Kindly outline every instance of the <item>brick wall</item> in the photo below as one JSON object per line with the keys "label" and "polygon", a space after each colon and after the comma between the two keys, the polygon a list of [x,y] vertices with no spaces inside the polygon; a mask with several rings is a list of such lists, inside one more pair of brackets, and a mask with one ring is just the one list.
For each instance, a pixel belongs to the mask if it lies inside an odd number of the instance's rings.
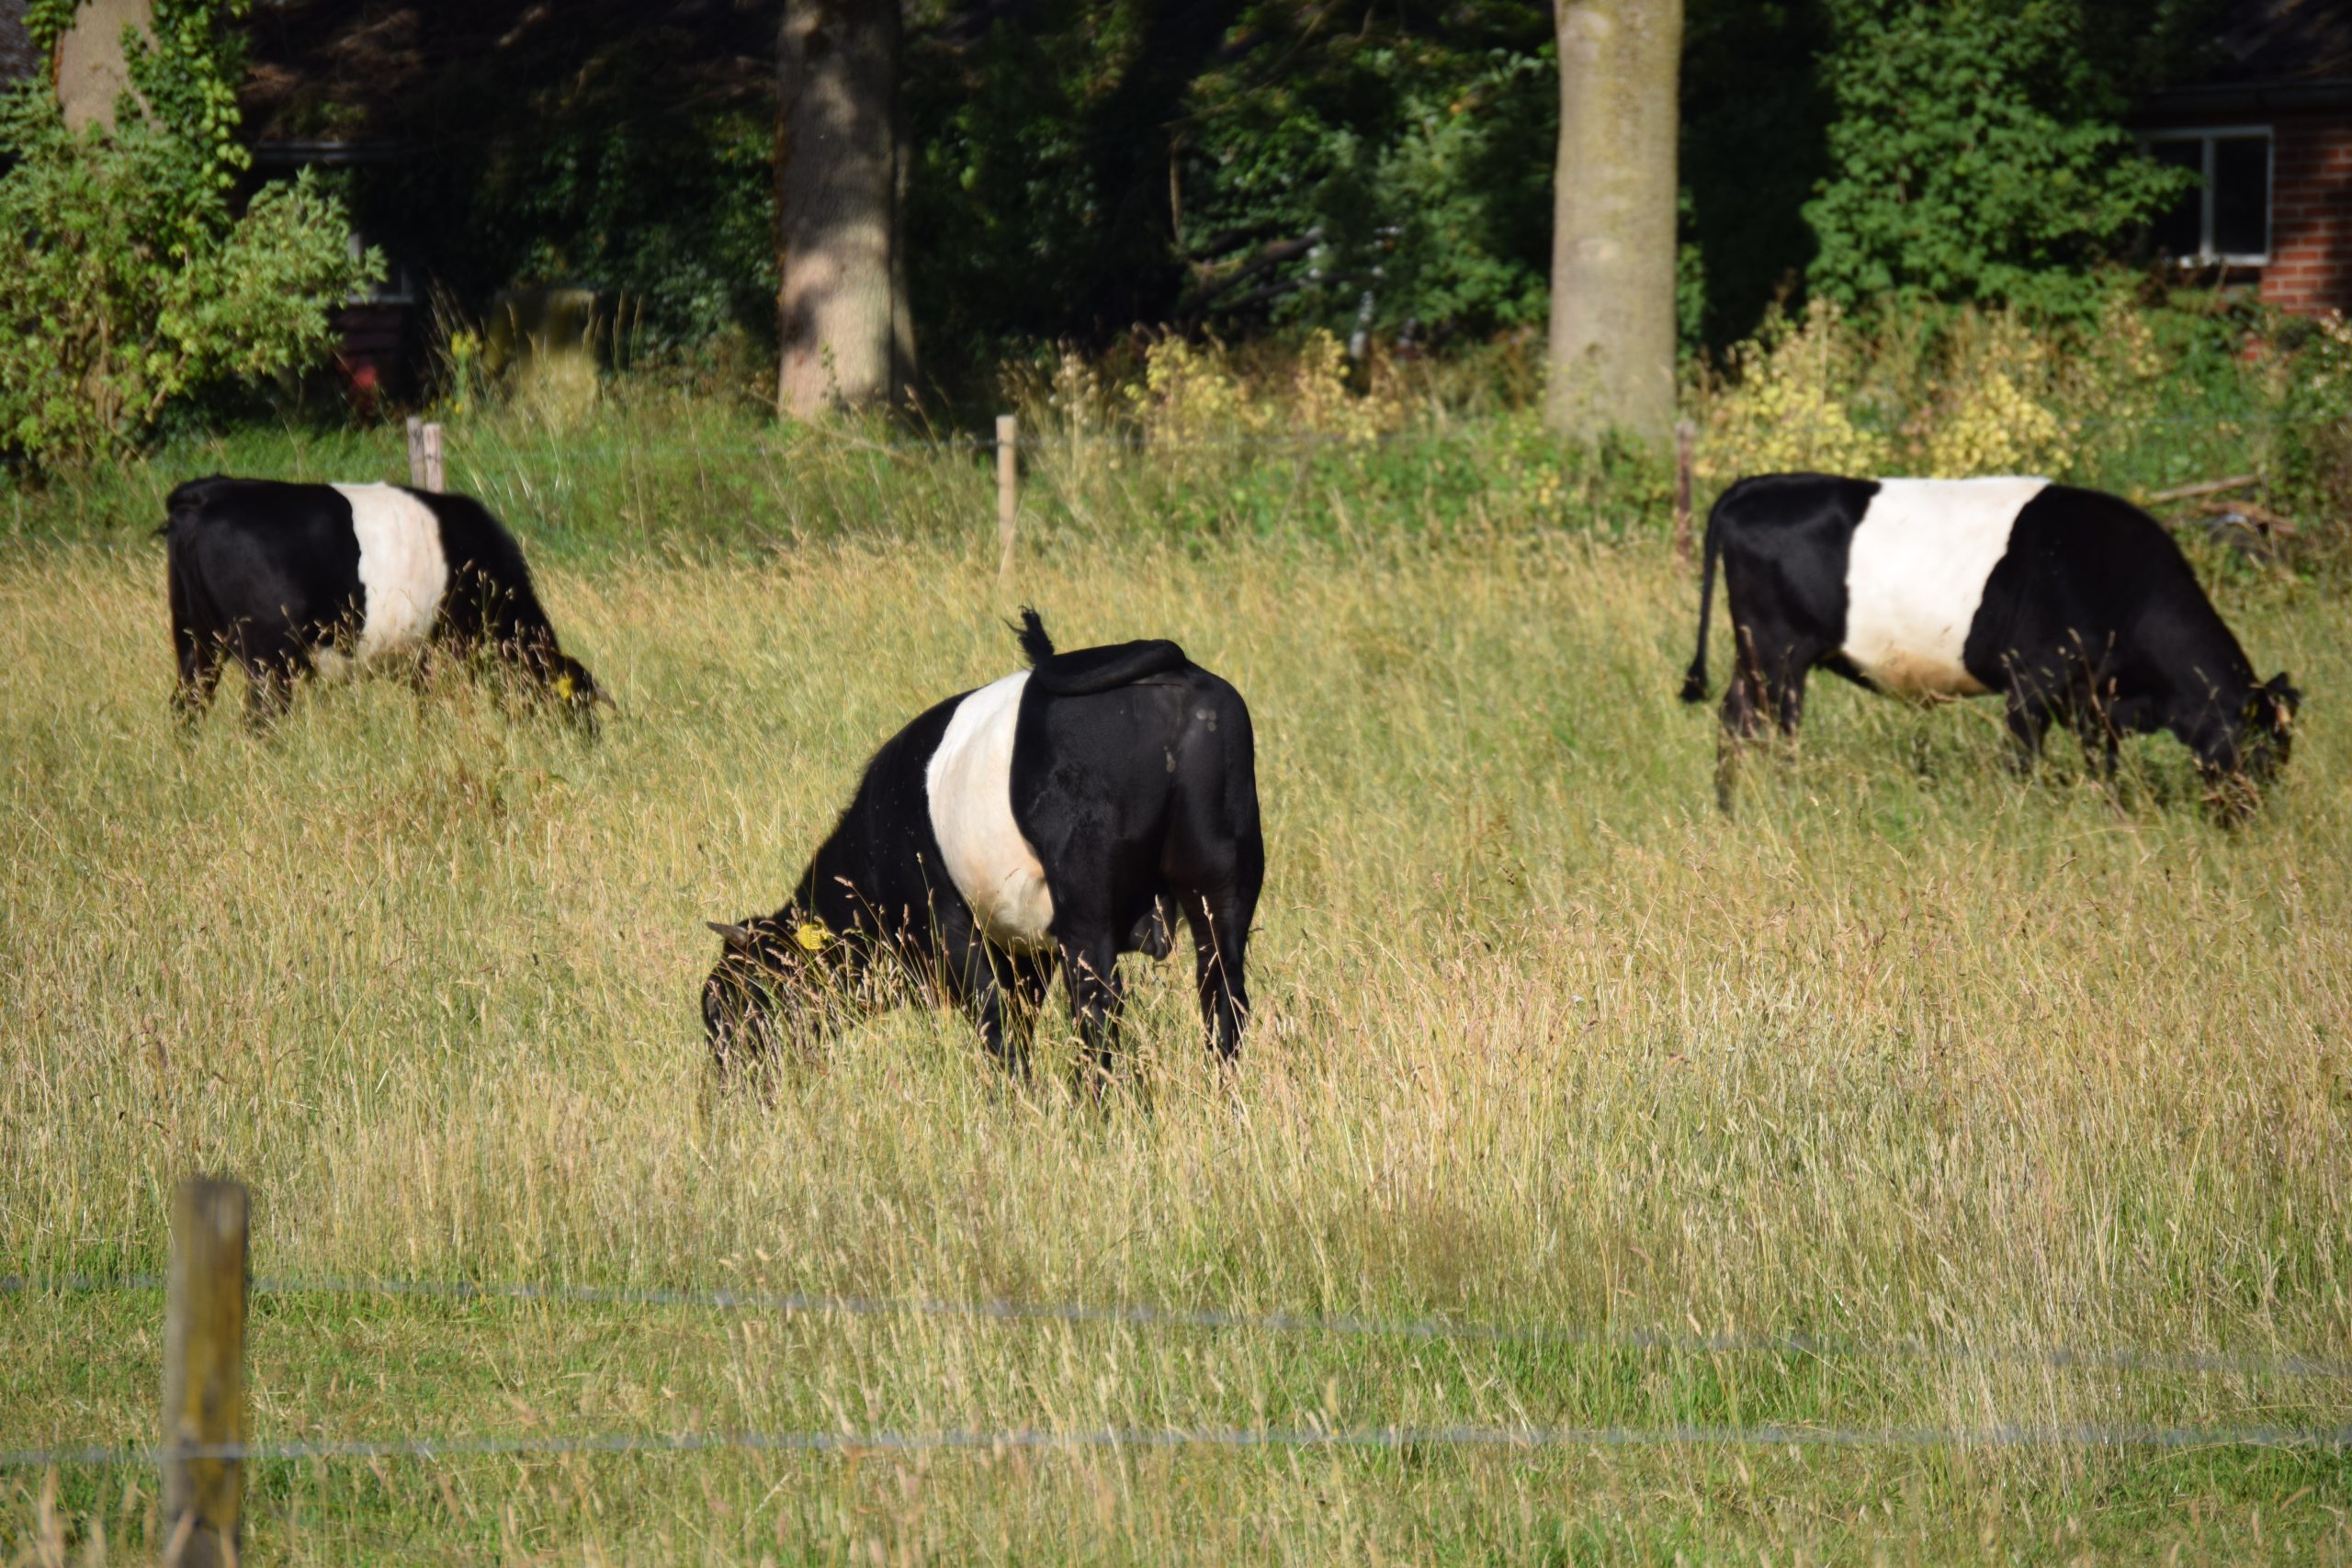
{"label": "brick wall", "polygon": [[2279,114],[2274,119],[2271,261],[2262,271],[2260,288],[2264,301],[2298,312],[2312,313],[2331,310],[2352,311],[2352,112],[2339,110],[2325,114]]}

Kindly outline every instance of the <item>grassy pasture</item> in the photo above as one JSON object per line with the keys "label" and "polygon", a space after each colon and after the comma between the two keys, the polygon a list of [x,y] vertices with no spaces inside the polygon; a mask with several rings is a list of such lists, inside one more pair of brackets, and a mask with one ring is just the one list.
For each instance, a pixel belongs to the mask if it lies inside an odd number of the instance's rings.
{"label": "grassy pasture", "polygon": [[[1783,1333],[2343,1358],[2352,1345],[2352,763],[2342,601],[2304,581],[2235,575],[2222,601],[2264,671],[2290,667],[2311,695],[2287,786],[2246,829],[2210,825],[2177,746],[2142,742],[2114,795],[2058,760],[2031,784],[2006,773],[1996,705],[1909,710],[1821,679],[1800,757],[1747,772],[1736,823],[1713,810],[1713,718],[1676,705],[1693,585],[1656,546],[1510,527],[1392,539],[1327,545],[1049,536],[1001,592],[984,541],[818,542],[756,558],[631,549],[542,562],[558,625],[622,704],[600,743],[514,719],[475,686],[377,680],[309,692],[275,736],[247,736],[228,701],[193,741],[170,728],[159,547],[17,543],[0,566],[0,1272],[158,1270],[168,1184],[194,1162],[237,1171],[254,1190],[256,1273],[1190,1304],[1691,1335]],[[252,1473],[252,1561],[1489,1561],[2352,1557],[2352,1463],[2341,1450],[1753,1449],[1672,1443],[1622,1450],[870,1454],[282,1461]],[[1815,1354],[334,1296],[258,1297],[250,1372],[258,1438],[750,1429],[1762,1424],[1862,1428],[2352,1422],[2352,1381],[2261,1370],[2129,1370],[1989,1356]],[[1257,715],[1271,867],[1251,978],[1260,1010],[1230,1085],[1203,1063],[1180,964],[1139,972],[1132,1044],[1149,1100],[1095,1114],[1047,1072],[1027,1091],[1000,1082],[951,1015],[883,1017],[762,1102],[706,1102],[694,990],[717,948],[699,922],[773,908],[876,742],[926,703],[1012,668],[1001,616],[1028,599],[1066,645],[1165,634],[1239,685]],[[0,1448],[148,1441],[155,1416],[160,1295],[0,1292]],[[0,1562],[138,1554],[153,1519],[149,1473],[0,1472]]]}

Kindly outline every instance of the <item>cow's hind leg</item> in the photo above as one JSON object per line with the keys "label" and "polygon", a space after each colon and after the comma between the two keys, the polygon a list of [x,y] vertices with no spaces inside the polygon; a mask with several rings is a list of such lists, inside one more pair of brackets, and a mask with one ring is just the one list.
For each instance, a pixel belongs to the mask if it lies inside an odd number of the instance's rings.
{"label": "cow's hind leg", "polygon": [[248,721],[254,729],[268,729],[288,709],[295,682],[311,667],[309,654],[289,628],[259,627],[247,623],[239,627],[237,657],[248,678],[246,706]]}
{"label": "cow's hind leg", "polygon": [[1804,711],[1807,681],[1813,659],[1806,649],[1792,649],[1789,663],[1770,688],[1769,701],[1782,739],[1792,744],[1798,736]]}
{"label": "cow's hind leg", "polygon": [[[1739,626],[1736,632],[1736,652],[1734,669],[1722,705],[1715,781],[1719,808],[1726,815],[1731,814],[1739,762],[1747,747],[1758,734],[1767,713],[1776,711],[1770,689],[1763,675],[1765,665],[1758,657],[1758,638],[1753,626]],[[1764,645],[1777,651],[1778,638],[1767,637]]]}
{"label": "cow's hind leg", "polygon": [[192,724],[208,709],[217,686],[225,656],[219,638],[205,628],[202,617],[198,615],[193,594],[178,565],[167,564],[167,583],[172,616],[176,678],[171,701],[175,716],[184,724]]}
{"label": "cow's hind leg", "polygon": [[177,674],[171,700],[175,716],[183,725],[192,727],[209,707],[222,670],[225,656],[217,640],[187,629],[175,630]]}
{"label": "cow's hind leg", "polygon": [[1246,977],[1249,930],[1257,890],[1252,886],[1245,897],[1238,890],[1219,894],[1192,893],[1181,900],[1195,948],[1196,987],[1207,1046],[1222,1065],[1237,1059],[1250,1009]]}

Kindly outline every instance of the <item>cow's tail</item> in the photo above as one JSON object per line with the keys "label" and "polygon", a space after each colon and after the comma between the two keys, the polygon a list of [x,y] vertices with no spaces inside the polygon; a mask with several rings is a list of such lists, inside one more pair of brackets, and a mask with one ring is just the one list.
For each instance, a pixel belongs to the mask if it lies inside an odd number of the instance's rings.
{"label": "cow's tail", "polygon": [[1035,609],[1024,606],[1015,632],[1019,646],[1033,668],[1032,687],[1053,695],[1085,695],[1100,694],[1184,669],[1190,663],[1182,649],[1170,640],[1146,640],[1057,653]]}
{"label": "cow's tail", "polygon": [[1022,607],[1020,622],[1012,626],[1019,648],[1033,669],[1055,656],[1055,646],[1046,629],[1039,613],[1032,606]]}
{"label": "cow's tail", "polygon": [[156,535],[167,536],[182,525],[194,520],[200,515],[214,487],[221,481],[223,476],[214,475],[184,482],[174,489],[165,499],[166,520],[154,531]]}
{"label": "cow's tail", "polygon": [[1711,509],[1703,536],[1702,585],[1696,650],[1679,695],[1685,705],[1705,702],[1708,694],[1707,656],[1713,595],[1720,552],[1721,532],[1725,510],[1739,487],[1734,486],[1718,498]]}

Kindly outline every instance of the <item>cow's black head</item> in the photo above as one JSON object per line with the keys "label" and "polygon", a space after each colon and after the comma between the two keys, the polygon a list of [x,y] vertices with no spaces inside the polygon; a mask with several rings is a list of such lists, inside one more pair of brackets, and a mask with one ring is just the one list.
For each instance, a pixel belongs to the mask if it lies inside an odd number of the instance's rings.
{"label": "cow's black head", "polygon": [[725,942],[720,959],[703,987],[702,1007],[707,1036],[723,1084],[731,1066],[768,1056],[783,1047],[802,1048],[813,1043],[829,1005],[839,992],[840,936],[820,921],[789,908],[777,915],[755,917],[735,924],[706,922]]}
{"label": "cow's black head", "polygon": [[2283,671],[2252,691],[2245,709],[2240,766],[2245,774],[2256,784],[2267,784],[2284,768],[2290,755],[2293,724],[2301,695]]}
{"label": "cow's black head", "polygon": [[567,716],[593,729],[596,723],[600,707],[614,706],[612,698],[601,688],[585,666],[569,655],[559,652],[547,655],[537,670],[548,694]]}

